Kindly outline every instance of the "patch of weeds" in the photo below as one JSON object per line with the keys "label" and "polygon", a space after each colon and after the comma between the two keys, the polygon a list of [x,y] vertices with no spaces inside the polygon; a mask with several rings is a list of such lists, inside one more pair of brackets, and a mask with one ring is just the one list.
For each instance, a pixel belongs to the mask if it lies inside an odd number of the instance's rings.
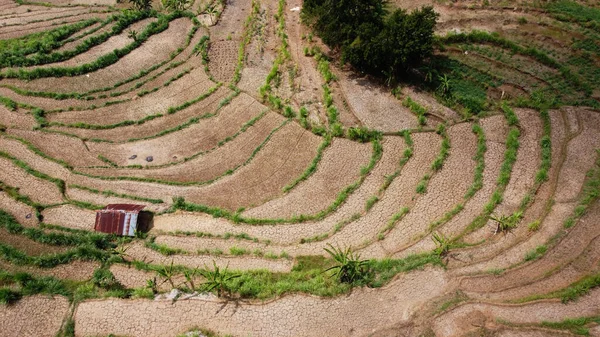
{"label": "patch of weeds", "polygon": [[545,245],[540,245],[526,254],[524,260],[526,261],[530,261],[538,259],[542,257],[547,251],[547,246]]}

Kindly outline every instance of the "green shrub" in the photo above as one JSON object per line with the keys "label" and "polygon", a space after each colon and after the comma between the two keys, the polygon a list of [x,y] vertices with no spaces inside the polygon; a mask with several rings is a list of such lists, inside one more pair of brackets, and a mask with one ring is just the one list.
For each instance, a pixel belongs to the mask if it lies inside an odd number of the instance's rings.
{"label": "green shrub", "polygon": [[375,130],[371,130],[366,127],[362,126],[363,127],[352,127],[347,130],[347,135],[349,139],[358,141],[364,143],[372,141],[381,139],[382,136],[381,132]]}

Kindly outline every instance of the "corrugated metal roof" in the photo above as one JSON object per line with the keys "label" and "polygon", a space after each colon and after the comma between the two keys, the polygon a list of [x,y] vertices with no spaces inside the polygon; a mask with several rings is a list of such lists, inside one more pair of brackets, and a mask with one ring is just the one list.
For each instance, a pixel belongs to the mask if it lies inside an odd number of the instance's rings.
{"label": "corrugated metal roof", "polygon": [[146,206],[141,205],[125,204],[109,204],[104,209],[97,211],[96,215],[95,230],[96,231],[121,235],[133,236],[137,228],[138,213]]}
{"label": "corrugated metal roof", "polygon": [[103,210],[123,211],[128,212],[135,212],[137,213],[141,211],[141,210],[146,207],[144,205],[126,204],[110,204],[103,208]]}

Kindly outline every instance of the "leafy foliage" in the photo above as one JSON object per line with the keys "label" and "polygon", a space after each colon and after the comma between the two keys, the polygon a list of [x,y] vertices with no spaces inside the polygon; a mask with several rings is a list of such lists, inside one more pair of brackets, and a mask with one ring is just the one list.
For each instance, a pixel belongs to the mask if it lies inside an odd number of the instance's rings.
{"label": "leafy foliage", "polygon": [[143,11],[147,11],[152,9],[152,0],[129,0],[129,1],[136,10]]}
{"label": "leafy foliage", "polygon": [[207,281],[203,285],[205,291],[209,291],[216,290],[218,296],[220,297],[224,295],[230,296],[232,291],[231,287],[229,286],[229,282],[241,276],[238,274],[233,274],[228,272],[228,266],[222,270],[215,264],[217,263],[213,261],[213,270],[208,270],[208,268],[199,272],[205,277]]}
{"label": "leafy foliage", "polygon": [[302,12],[303,20],[313,27],[328,46],[341,48],[343,60],[347,61],[360,70],[379,76],[384,76],[388,79],[388,83],[395,79],[399,73],[418,65],[433,52],[433,33],[438,15],[434,11],[432,7],[424,7],[409,13],[402,9],[398,9],[390,14],[387,9],[387,1],[383,0],[306,0]]}
{"label": "leafy foliage", "polygon": [[367,260],[360,260],[360,255],[353,253],[349,247],[344,250],[338,247],[335,247],[328,243],[329,248],[324,248],[325,250],[337,263],[336,265],[329,268],[325,271],[334,270],[334,274],[341,283],[355,284],[366,281],[370,273]]}

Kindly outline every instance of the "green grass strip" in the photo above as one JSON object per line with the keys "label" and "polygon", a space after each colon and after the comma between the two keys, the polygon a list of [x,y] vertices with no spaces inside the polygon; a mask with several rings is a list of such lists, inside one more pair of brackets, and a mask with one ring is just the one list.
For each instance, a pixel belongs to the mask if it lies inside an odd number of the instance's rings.
{"label": "green grass strip", "polygon": [[311,163],[303,173],[302,175],[289,184],[283,188],[283,192],[286,193],[293,189],[297,185],[302,182],[308,179],[317,169],[317,167],[321,160],[324,151],[331,143],[331,136],[325,136],[322,143],[319,146],[317,150],[317,154]]}
{"label": "green grass strip", "polygon": [[[495,190],[490,199],[486,204],[482,213],[475,218],[463,232],[453,239],[453,241],[459,240],[466,235],[484,226],[495,209],[503,200],[503,194],[510,180],[512,169],[517,158],[518,150],[520,145],[519,140],[521,134],[519,128],[513,125],[518,125],[518,119],[512,110],[509,108],[504,110],[505,116],[507,120],[512,119],[513,126],[509,130],[505,146],[504,158],[497,181]],[[515,122],[514,118],[517,118]]]}
{"label": "green grass strip", "polygon": [[[141,125],[152,120],[169,114],[173,114],[207,98],[219,88],[222,84],[217,84],[204,93],[194,99],[185,102],[175,107],[169,107],[166,112],[150,115],[138,120],[127,120],[112,124],[105,125],[89,124],[81,122],[68,124],[57,122],[52,122],[47,125],[52,126],[60,126],[65,127],[98,130],[104,130],[133,125]],[[164,132],[168,133],[166,129]]]}
{"label": "green grass strip", "polygon": [[190,203],[186,202],[182,197],[174,197],[173,208],[193,212],[201,212],[206,213],[218,218],[225,218],[237,223],[243,223],[255,225],[286,223],[299,223],[314,220],[320,220],[335,210],[346,201],[349,196],[357,189],[358,189],[364,180],[375,166],[382,156],[382,147],[378,140],[373,140],[373,153],[370,161],[368,165],[361,168],[361,174],[359,179],[348,186],[338,194],[334,202],[325,209],[315,214],[309,215],[304,214],[300,215],[296,215],[289,218],[269,219],[246,218],[241,216],[239,212],[234,212],[216,207]]}
{"label": "green grass strip", "polygon": [[147,202],[154,204],[160,204],[165,202],[161,199],[155,199],[147,198],[131,195],[118,193],[108,190],[103,190],[101,191],[96,189],[74,184],[68,185],[69,188],[73,188],[87,191],[92,193],[109,197],[115,197],[128,199]]}
{"label": "green grass strip", "polygon": [[270,140],[274,134],[290,121],[286,120],[276,128],[272,130],[270,134],[265,139],[253,152],[245,162],[233,168],[226,171],[221,175],[209,180],[197,182],[181,182],[150,178],[142,177],[132,177],[126,176],[112,177],[92,175],[76,171],[73,171],[73,173],[80,175],[102,180],[111,181],[128,181],[149,182],[175,186],[200,186],[212,183],[224,177],[232,174],[242,167],[250,163],[254,158]]}

